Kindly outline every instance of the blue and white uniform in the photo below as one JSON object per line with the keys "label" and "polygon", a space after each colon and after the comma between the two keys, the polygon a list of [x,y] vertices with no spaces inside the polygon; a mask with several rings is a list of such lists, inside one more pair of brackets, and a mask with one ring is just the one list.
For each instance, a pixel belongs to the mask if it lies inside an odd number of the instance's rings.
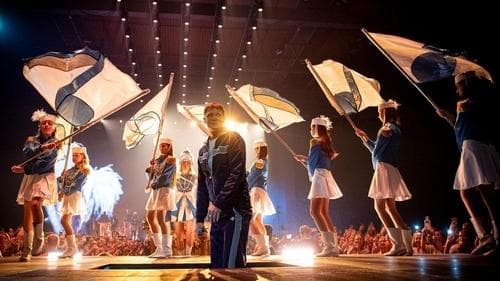
{"label": "blue and white uniform", "polygon": [[343,196],[343,195],[330,170],[332,165],[331,164],[332,160],[326,153],[321,150],[321,143],[314,140],[311,141],[311,146],[309,152],[307,165],[309,177],[311,182],[311,187],[308,195],[308,199],[319,198],[337,199]]}
{"label": "blue and white uniform", "polygon": [[86,210],[82,193],[82,189],[85,184],[88,176],[75,166],[66,171],[64,178],[64,180],[62,176],[57,179],[59,191],[64,193],[64,195],[61,206],[59,211],[61,215],[67,214],[78,215],[82,215],[86,213]]}
{"label": "blue and white uniform", "polygon": [[196,212],[196,203],[197,181],[197,175],[191,173],[186,175],[181,174],[177,177],[176,186],[176,194],[175,199],[177,210],[172,212],[171,215],[172,221],[182,222],[191,221],[194,219]]}
{"label": "blue and white uniform", "polygon": [[[369,149],[372,154],[372,164],[374,169],[374,173],[369,190],[368,196],[374,199],[384,199],[393,198],[397,201],[404,201],[410,199],[412,196],[407,187],[398,169],[399,163],[399,153],[401,134],[400,128],[394,123],[388,122],[380,130],[375,141],[368,139],[364,144]],[[380,132],[383,130],[390,131],[389,136],[385,136]]]}
{"label": "blue and white uniform", "polygon": [[[268,168],[268,161],[264,159],[258,159],[253,163],[247,178],[248,186],[251,187],[250,192],[250,201],[252,206],[253,214],[272,215],[276,213],[275,208],[267,192]],[[261,167],[263,168],[258,168],[257,166]]]}
{"label": "blue and white uniform", "polygon": [[[161,155],[154,161],[152,176],[150,186],[152,189],[150,196],[146,204],[145,210],[161,210],[172,211],[176,209],[175,200],[175,194],[174,189],[176,169],[176,165],[175,161],[167,165],[167,159],[169,156],[165,155]],[[149,174],[150,171],[148,167],[145,172]]]}
{"label": "blue and white uniform", "polygon": [[[45,151],[41,156],[25,165],[24,168],[25,173],[22,180],[16,201],[19,205],[23,205],[25,201],[32,201],[33,198],[44,198],[43,205],[51,205],[57,202],[57,188],[54,168],[57,156],[57,149],[51,149]],[[43,136],[35,136],[28,139],[25,143],[23,149],[23,153],[26,160],[42,152],[41,146],[46,143],[56,142],[56,139],[52,137],[48,138],[44,138]]]}
{"label": "blue and white uniform", "polygon": [[460,163],[457,170],[454,185],[454,190],[464,190],[476,187],[480,185],[487,185],[495,183],[496,187],[500,187],[500,158],[495,148],[491,143],[490,132],[484,125],[486,116],[481,110],[479,103],[470,99],[466,103],[467,111],[457,113],[457,117],[454,126],[457,145],[461,152]]}

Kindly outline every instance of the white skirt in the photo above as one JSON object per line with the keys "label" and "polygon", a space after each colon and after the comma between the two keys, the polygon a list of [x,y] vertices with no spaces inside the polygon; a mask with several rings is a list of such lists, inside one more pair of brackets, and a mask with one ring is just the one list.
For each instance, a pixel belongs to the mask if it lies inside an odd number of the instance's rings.
{"label": "white skirt", "polygon": [[276,213],[275,207],[274,206],[266,190],[262,188],[258,187],[253,187],[250,191],[250,200],[254,216],[256,214],[262,214],[263,216],[272,215]]}
{"label": "white skirt", "polygon": [[33,199],[38,197],[44,199],[43,205],[52,205],[56,203],[58,199],[56,179],[54,173],[47,173],[41,174],[24,175],[20,187],[16,201],[20,205],[24,205],[24,201],[32,201]]}
{"label": "white skirt", "polygon": [[175,202],[175,192],[173,188],[163,187],[162,188],[154,189],[150,192],[149,198],[146,204],[145,210],[149,211],[152,210],[160,210],[173,211],[177,209]]}
{"label": "white skirt", "polygon": [[[195,216],[195,204],[194,206],[192,201],[191,203],[186,197],[183,197],[178,200],[176,204],[176,208],[177,210],[172,211],[171,216],[171,221],[174,222],[184,222],[193,220]],[[196,202],[193,203],[196,204]]]}
{"label": "white skirt", "polygon": [[465,140],[463,143],[461,156],[454,183],[454,190],[464,190],[476,187],[480,185],[486,185],[495,183],[496,188],[500,187],[500,158],[494,146],[485,144],[474,140]]}
{"label": "white skirt", "polygon": [[376,166],[374,174],[371,183],[369,191],[368,196],[374,199],[385,199],[392,198],[396,201],[402,201],[409,200],[412,196],[407,187],[398,169],[390,164],[382,162],[378,162]]}
{"label": "white skirt", "polygon": [[337,199],[343,196],[342,192],[334,179],[330,170],[325,169],[317,168],[314,172],[311,182],[310,191],[308,195],[308,199],[317,198],[322,198]]}
{"label": "white skirt", "polygon": [[59,211],[60,215],[70,214],[75,215],[82,215],[86,214],[86,209],[84,200],[81,192],[77,191],[69,195],[64,195]]}

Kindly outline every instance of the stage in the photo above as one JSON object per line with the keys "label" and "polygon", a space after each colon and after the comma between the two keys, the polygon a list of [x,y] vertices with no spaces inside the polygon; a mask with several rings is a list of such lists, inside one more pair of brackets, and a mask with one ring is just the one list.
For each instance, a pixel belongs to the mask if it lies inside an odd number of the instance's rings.
{"label": "stage", "polygon": [[381,255],[349,255],[332,258],[304,258],[286,259],[278,255],[265,258],[257,258],[249,257],[249,267],[244,269],[220,270],[208,270],[209,257],[184,257],[164,259],[150,259],[146,257],[132,256],[109,257],[105,256],[86,256],[79,259],[57,259],[53,260],[46,257],[34,257],[31,262],[25,263],[17,262],[18,257],[10,257],[0,258],[0,280],[82,280],[86,281],[103,280],[135,280],[139,281],[158,280],[313,280],[470,280],[494,280],[500,271],[497,259],[464,255],[432,255],[405,257],[385,257]]}

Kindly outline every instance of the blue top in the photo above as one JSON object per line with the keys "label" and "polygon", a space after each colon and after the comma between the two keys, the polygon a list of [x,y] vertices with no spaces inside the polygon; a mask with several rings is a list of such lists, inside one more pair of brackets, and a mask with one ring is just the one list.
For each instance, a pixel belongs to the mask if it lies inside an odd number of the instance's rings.
{"label": "blue top", "polygon": [[[253,163],[247,178],[248,185],[250,188],[257,187],[264,188],[262,189],[267,190],[268,170],[268,164],[267,160],[261,159],[259,159]],[[263,163],[265,167],[261,168],[257,168],[256,166],[257,162]]]}
{"label": "blue top", "polygon": [[390,129],[390,136],[386,137],[379,132],[375,141],[369,139],[364,144],[370,151],[372,154],[372,163],[374,170],[377,163],[382,162],[390,164],[395,167],[399,167],[399,152],[401,135],[401,131],[399,127],[394,123],[388,122],[380,130]]}
{"label": "blue top", "polygon": [[[37,158],[27,163],[24,167],[25,174],[29,175],[32,174],[36,174],[53,173],[56,160],[57,156],[57,149],[51,149],[46,151]],[[23,149],[23,153],[26,160],[42,152],[41,146],[46,143],[54,142],[57,140],[53,137],[47,138],[40,136],[34,136],[32,140],[27,140],[24,145]]]}
{"label": "blue top", "polygon": [[311,178],[314,174],[314,170],[320,168],[330,170],[331,168],[331,159],[326,153],[321,150],[321,143],[318,142],[312,146],[311,147],[309,151],[308,160],[308,173]]}
{"label": "blue top", "polygon": [[87,179],[87,175],[85,174],[79,169],[75,166],[73,166],[73,167],[66,171],[64,179],[64,186],[62,186],[62,176],[58,177],[57,179],[59,192],[63,192],[65,195],[69,195],[75,192],[81,192],[82,188],[84,185]]}
{"label": "blue top", "polygon": [[486,119],[485,112],[481,111],[479,103],[470,100],[464,104],[467,106],[467,111],[457,113],[457,118],[454,127],[456,138],[456,142],[460,151],[462,148],[463,142],[466,140],[475,140],[486,144],[490,144],[490,137],[485,125],[483,124],[487,124]]}
{"label": "blue top", "polygon": [[[171,164],[166,164],[167,155],[161,155],[155,160],[155,164],[153,166],[153,174],[151,180],[151,189],[158,189],[164,187],[173,188],[173,184],[176,171],[176,166],[175,162]],[[145,171],[149,173],[149,168]]]}

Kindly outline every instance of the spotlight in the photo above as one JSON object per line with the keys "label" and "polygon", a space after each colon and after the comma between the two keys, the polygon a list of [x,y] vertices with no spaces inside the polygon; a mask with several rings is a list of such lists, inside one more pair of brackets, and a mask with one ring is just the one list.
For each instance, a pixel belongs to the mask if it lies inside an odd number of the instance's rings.
{"label": "spotlight", "polygon": [[222,6],[221,8],[222,10],[226,10],[226,6]]}
{"label": "spotlight", "polygon": [[263,8],[258,8],[259,13],[260,12],[263,12]]}

